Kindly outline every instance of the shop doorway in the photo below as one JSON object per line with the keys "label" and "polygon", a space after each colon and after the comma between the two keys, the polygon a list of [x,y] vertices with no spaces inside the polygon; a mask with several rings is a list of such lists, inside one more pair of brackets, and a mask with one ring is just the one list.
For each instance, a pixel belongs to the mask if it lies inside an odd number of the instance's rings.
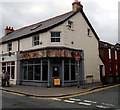
{"label": "shop doorway", "polygon": [[51,66],[52,74],[52,86],[60,86],[61,84],[61,66],[56,64]]}

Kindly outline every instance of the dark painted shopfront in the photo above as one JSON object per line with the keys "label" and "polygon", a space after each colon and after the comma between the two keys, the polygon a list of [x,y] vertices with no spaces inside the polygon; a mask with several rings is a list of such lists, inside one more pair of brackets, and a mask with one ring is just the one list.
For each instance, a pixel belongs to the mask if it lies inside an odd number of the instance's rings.
{"label": "dark painted shopfront", "polygon": [[[74,58],[76,53],[78,53],[82,56],[80,57],[83,58],[83,51],[79,50],[76,50],[68,48],[45,48],[43,49],[31,51],[21,52],[20,56],[21,62],[21,74],[22,72],[20,79],[22,80],[20,80],[23,85],[31,85],[42,86],[46,86],[51,87],[56,85],[63,86],[68,86],[77,85],[78,76],[76,75],[77,69],[77,64],[75,58]],[[78,62],[80,63],[79,76],[79,80],[81,84],[84,82],[84,68],[83,59],[82,59]],[[57,83],[55,82],[56,80],[57,82]]]}

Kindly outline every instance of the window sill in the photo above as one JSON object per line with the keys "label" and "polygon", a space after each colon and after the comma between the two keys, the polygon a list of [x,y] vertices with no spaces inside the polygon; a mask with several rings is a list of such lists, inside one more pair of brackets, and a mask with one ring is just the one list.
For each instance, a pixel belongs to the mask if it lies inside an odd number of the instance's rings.
{"label": "window sill", "polygon": [[28,82],[41,83],[47,83],[47,81],[43,81],[31,80],[22,80],[22,82]]}

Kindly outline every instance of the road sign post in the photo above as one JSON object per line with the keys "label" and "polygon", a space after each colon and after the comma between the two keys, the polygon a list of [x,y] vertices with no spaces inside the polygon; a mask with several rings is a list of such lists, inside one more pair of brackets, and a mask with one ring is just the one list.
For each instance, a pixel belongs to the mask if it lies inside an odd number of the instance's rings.
{"label": "road sign post", "polygon": [[79,76],[79,69],[80,63],[79,62],[81,57],[79,53],[76,53],[75,60],[76,58],[77,66],[77,81],[78,89],[80,84],[79,79],[80,79]]}

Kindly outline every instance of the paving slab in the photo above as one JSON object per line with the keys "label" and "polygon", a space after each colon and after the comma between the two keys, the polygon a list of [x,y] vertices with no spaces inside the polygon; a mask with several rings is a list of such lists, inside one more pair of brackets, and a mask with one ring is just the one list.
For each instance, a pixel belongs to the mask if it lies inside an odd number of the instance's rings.
{"label": "paving slab", "polygon": [[50,87],[52,88],[42,87],[29,86],[19,85],[11,85],[11,87],[3,87],[0,89],[9,91],[14,92],[21,93],[34,96],[38,96],[49,97],[59,96],[70,95],[76,94],[87,91],[91,89],[98,88],[96,87],[100,87],[103,85],[100,83],[96,83],[92,84],[82,85],[78,88],[77,86],[67,87]]}

